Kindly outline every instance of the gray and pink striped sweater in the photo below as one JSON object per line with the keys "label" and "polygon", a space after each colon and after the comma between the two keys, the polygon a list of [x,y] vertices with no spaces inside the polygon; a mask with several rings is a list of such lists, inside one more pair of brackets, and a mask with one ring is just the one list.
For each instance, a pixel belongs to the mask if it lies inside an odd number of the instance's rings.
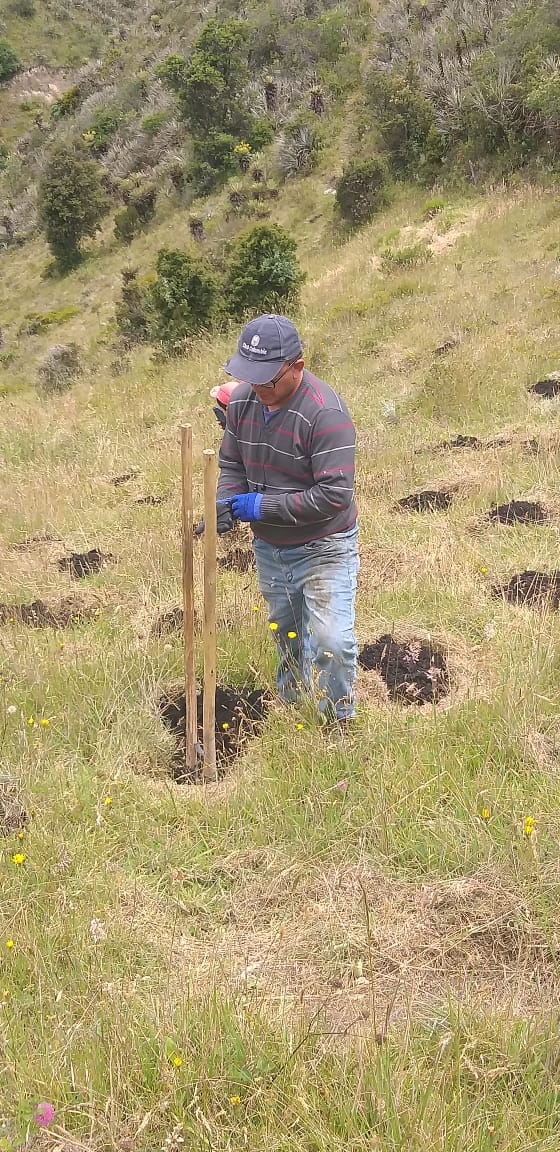
{"label": "gray and pink striped sweater", "polygon": [[355,429],[346,405],[332,388],[305,370],[301,385],[289,402],[276,413],[267,416],[249,384],[239,384],[228,403],[226,428],[220,451],[220,471],[218,485],[218,498],[225,499],[237,493],[252,491],[263,493],[262,519],[251,524],[254,535],[276,546],[296,546],[349,529],[356,523],[357,513],[354,497]]}

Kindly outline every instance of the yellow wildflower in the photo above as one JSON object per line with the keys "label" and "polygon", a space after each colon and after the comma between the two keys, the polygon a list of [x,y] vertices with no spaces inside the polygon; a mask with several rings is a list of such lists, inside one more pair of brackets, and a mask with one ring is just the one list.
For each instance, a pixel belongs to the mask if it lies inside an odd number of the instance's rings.
{"label": "yellow wildflower", "polygon": [[269,625],[270,631],[274,631],[278,630],[278,624],[275,622],[271,622]]}
{"label": "yellow wildflower", "polygon": [[482,820],[487,821],[490,819],[491,813],[489,807],[483,807],[480,812],[480,816]]}
{"label": "yellow wildflower", "polygon": [[222,724],[222,728],[225,732],[226,731],[229,729],[229,725],[227,721]]}
{"label": "yellow wildflower", "polygon": [[33,716],[30,716],[27,721],[27,723],[29,726],[33,726],[35,724],[35,720]]}
{"label": "yellow wildflower", "polygon": [[112,797],[108,795],[107,795],[104,800],[104,804],[108,807],[112,804]]}
{"label": "yellow wildflower", "polygon": [[297,632],[293,631],[290,631],[288,633],[287,632],[288,638],[293,639],[297,637]]}
{"label": "yellow wildflower", "polygon": [[14,947],[14,940],[9,938],[6,942],[6,948],[11,949]]}
{"label": "yellow wildflower", "polygon": [[183,1064],[183,1060],[181,1056],[177,1054],[172,1057],[172,1063],[175,1067],[180,1068]]}
{"label": "yellow wildflower", "polygon": [[300,731],[303,730],[304,726],[303,723],[298,723],[296,726],[296,730]]}
{"label": "yellow wildflower", "polygon": [[50,723],[49,719],[45,717],[41,719],[41,726],[44,727],[48,727]]}
{"label": "yellow wildflower", "polygon": [[18,834],[18,840],[20,840],[20,841],[24,839],[25,833],[24,831],[20,831]]}
{"label": "yellow wildflower", "polygon": [[257,605],[253,605],[253,610],[254,612],[258,612],[259,610],[259,606]]}
{"label": "yellow wildflower", "polygon": [[26,857],[22,852],[17,852],[12,855],[12,860],[14,864],[19,865],[24,864]]}
{"label": "yellow wildflower", "polygon": [[481,572],[482,574],[486,574],[487,572],[487,567],[483,566],[482,568],[481,566]]}
{"label": "yellow wildflower", "polygon": [[241,1097],[238,1095],[234,1095],[230,1097],[230,1103],[235,1106],[237,1106],[241,1104]]}
{"label": "yellow wildflower", "polygon": [[524,836],[529,838],[533,834],[535,821],[533,817],[527,816],[524,821],[523,832]]}

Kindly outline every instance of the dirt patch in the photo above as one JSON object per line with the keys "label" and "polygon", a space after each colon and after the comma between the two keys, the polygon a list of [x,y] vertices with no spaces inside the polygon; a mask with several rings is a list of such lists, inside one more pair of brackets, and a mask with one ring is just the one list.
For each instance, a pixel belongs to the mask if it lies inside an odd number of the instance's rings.
{"label": "dirt patch", "polygon": [[476,436],[460,434],[450,440],[444,441],[439,444],[438,447],[443,450],[458,449],[466,448],[473,449],[481,448],[484,444]]}
{"label": "dirt patch", "polygon": [[151,631],[151,636],[162,636],[171,635],[183,628],[183,608],[178,605],[170,609],[166,610],[159,613],[152,626]]}
{"label": "dirt patch", "polygon": [[541,503],[522,500],[513,500],[501,505],[492,507],[487,514],[487,519],[492,522],[508,525],[521,524],[540,524],[545,522],[549,515],[548,510]]}
{"label": "dirt patch", "polygon": [[398,500],[395,506],[397,510],[416,512],[430,512],[443,510],[447,510],[451,505],[453,498],[452,492],[448,490],[424,490],[410,495],[409,495]]}
{"label": "dirt patch", "polygon": [[[219,773],[223,775],[226,765],[241,753],[249,740],[258,734],[262,727],[270,699],[268,692],[263,689],[241,690],[223,685],[216,688],[216,751]],[[177,740],[177,750],[173,758],[173,778],[179,783],[197,783],[198,776],[189,778],[185,770],[185,733],[186,713],[184,689],[172,686],[164,691],[158,702],[158,708],[164,724]],[[198,691],[197,696],[197,729],[199,746],[202,752],[203,732],[203,691]]]}
{"label": "dirt patch", "polygon": [[137,505],[158,506],[163,504],[169,499],[168,495],[159,495],[147,494],[136,499],[135,502]]}
{"label": "dirt patch", "polygon": [[458,346],[461,342],[461,338],[457,335],[446,340],[434,349],[434,355],[439,356],[443,356]]}
{"label": "dirt patch", "polygon": [[0,604],[0,625],[11,624],[21,624],[34,628],[50,627],[59,628],[65,628],[73,624],[79,624],[89,621],[97,615],[98,610],[90,606],[85,606],[73,598],[67,598],[54,605],[47,605],[42,600],[37,600],[28,604],[12,605]]}
{"label": "dirt patch", "polygon": [[132,470],[132,471],[122,474],[114,476],[110,478],[110,483],[117,487],[129,482],[137,478],[139,474],[139,470]]}
{"label": "dirt patch", "polygon": [[28,815],[21,801],[18,783],[14,777],[0,773],[0,836],[9,836],[26,827],[28,820]]}
{"label": "dirt patch", "polygon": [[254,553],[252,549],[245,549],[238,547],[234,547],[227,552],[224,556],[218,558],[217,563],[218,568],[229,571],[236,571],[241,573],[245,573],[256,568],[256,563]]}
{"label": "dirt patch", "polygon": [[61,572],[66,572],[74,578],[81,579],[92,575],[98,572],[105,566],[113,561],[114,557],[110,554],[103,554],[97,549],[91,549],[84,553],[72,553],[68,556],[62,558],[57,561],[57,566]]}
{"label": "dirt patch", "polygon": [[35,548],[55,543],[60,543],[62,539],[61,537],[47,533],[38,533],[32,536],[14,544],[13,546],[14,550],[23,551],[33,550]]}
{"label": "dirt patch", "polygon": [[529,392],[544,398],[550,399],[554,398],[560,394],[560,373],[554,373],[549,376],[537,382],[529,388]]}
{"label": "dirt patch", "polygon": [[426,640],[414,639],[401,643],[389,634],[384,634],[376,642],[363,645],[358,657],[359,666],[364,670],[378,672],[385,683],[391,700],[406,705],[420,705],[436,703],[449,692],[450,680],[446,659],[439,648]]}
{"label": "dirt patch", "polygon": [[560,606],[560,571],[555,571],[549,574],[545,572],[528,570],[523,572],[513,575],[506,584],[492,586],[493,595],[514,604],[526,604],[552,607],[557,610]]}

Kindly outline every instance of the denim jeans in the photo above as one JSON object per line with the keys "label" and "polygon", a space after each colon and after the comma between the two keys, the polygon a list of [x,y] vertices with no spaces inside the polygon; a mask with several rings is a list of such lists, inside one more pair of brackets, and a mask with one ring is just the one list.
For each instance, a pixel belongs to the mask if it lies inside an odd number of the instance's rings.
{"label": "denim jeans", "polygon": [[356,673],[357,645],[354,632],[356,586],[359,567],[357,542],[358,530],[357,525],[348,531],[334,534],[304,545],[277,547],[255,537],[253,542],[260,588],[269,608],[269,622],[277,625],[274,634],[279,654],[277,685],[280,698],[287,702],[298,700],[303,693],[312,694],[315,688],[318,694],[320,711],[329,719],[343,719],[355,716],[354,686]]}

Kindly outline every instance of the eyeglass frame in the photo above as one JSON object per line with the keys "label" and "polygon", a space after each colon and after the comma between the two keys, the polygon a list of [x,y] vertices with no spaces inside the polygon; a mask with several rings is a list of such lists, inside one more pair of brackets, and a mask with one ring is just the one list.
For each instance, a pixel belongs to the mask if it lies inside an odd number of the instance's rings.
{"label": "eyeglass frame", "polygon": [[265,388],[275,388],[277,384],[281,381],[288,371],[301,357],[301,352],[292,360],[287,362],[283,370],[277,376],[273,377],[271,381],[262,384],[252,385],[252,387]]}

